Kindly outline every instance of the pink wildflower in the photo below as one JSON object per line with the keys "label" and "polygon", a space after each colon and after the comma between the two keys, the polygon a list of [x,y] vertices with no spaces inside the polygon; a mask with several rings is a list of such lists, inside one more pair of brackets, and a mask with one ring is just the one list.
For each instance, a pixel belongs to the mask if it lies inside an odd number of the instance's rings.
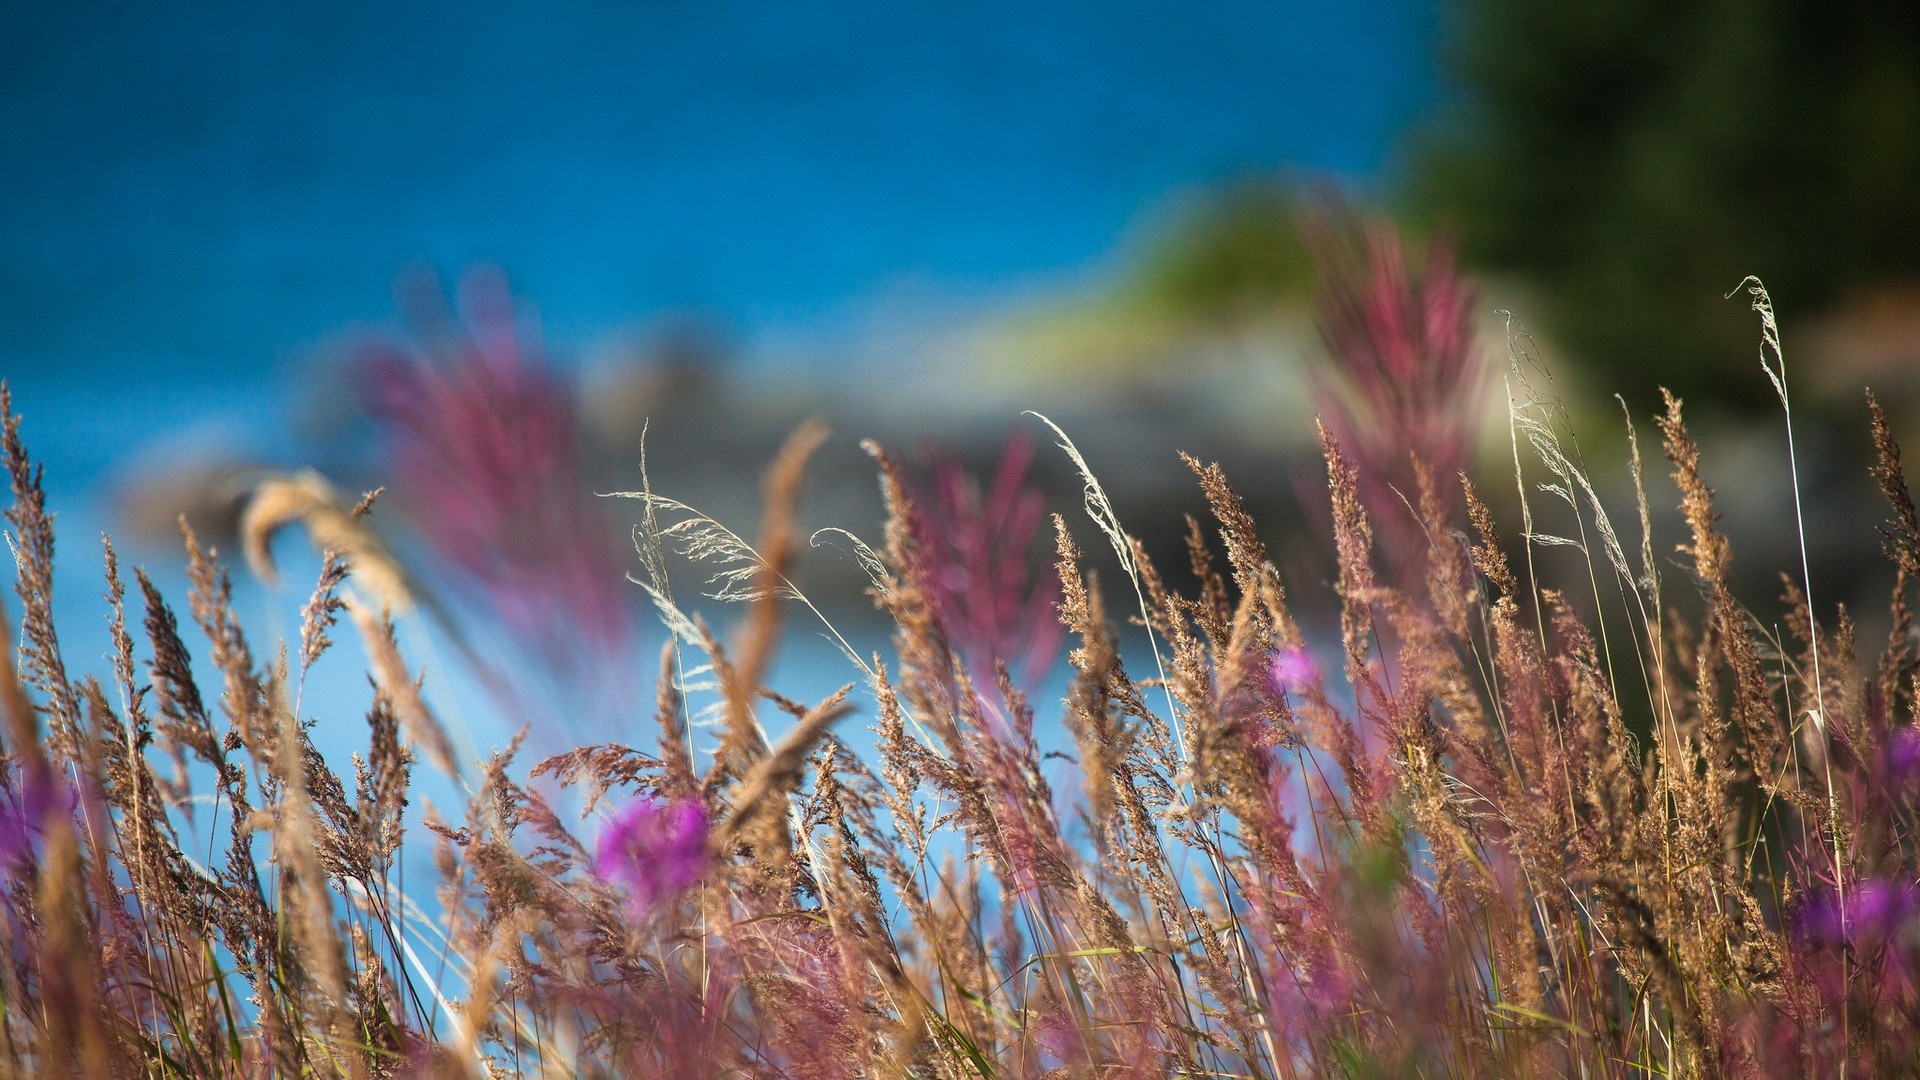
{"label": "pink wildflower", "polygon": [[26,776],[18,789],[10,786],[0,790],[0,866],[10,870],[36,859],[48,828],[55,818],[63,814],[70,820],[79,812],[80,793],[62,777],[42,771],[23,770]]}
{"label": "pink wildflower", "polygon": [[703,808],[695,801],[666,802],[652,797],[638,798],[617,812],[602,830],[596,844],[594,868],[598,876],[625,889],[633,918],[641,921],[679,898],[706,873],[709,861],[707,819]]}
{"label": "pink wildflower", "polygon": [[930,452],[931,493],[918,498],[918,544],[927,557],[934,614],[977,684],[992,685],[996,663],[1005,663],[1016,680],[1029,686],[1047,672],[1057,654],[1063,632],[1054,611],[1060,587],[1052,565],[1033,556],[1034,542],[1045,522],[1045,497],[1040,488],[1024,483],[1035,452],[1031,438],[1020,432],[1009,439],[990,488],[983,494],[977,480],[949,457]]}
{"label": "pink wildflower", "polygon": [[1292,694],[1308,692],[1319,686],[1321,677],[1319,667],[1307,650],[1300,646],[1288,646],[1274,652],[1270,671],[1273,687],[1279,693]]}
{"label": "pink wildflower", "polygon": [[1476,293],[1472,281],[1459,272],[1452,243],[1435,240],[1417,262],[1394,224],[1384,221],[1361,222],[1337,209],[1304,222],[1305,239],[1321,275],[1317,322],[1328,356],[1315,381],[1327,424],[1359,466],[1363,497],[1391,556],[1416,569],[1425,543],[1405,507],[1419,504],[1412,461],[1423,465],[1448,509],[1457,502],[1456,474],[1465,466],[1480,428],[1482,373],[1475,351],[1471,315]]}
{"label": "pink wildflower", "polygon": [[1830,897],[1814,901],[1802,914],[1799,923],[1802,941],[1808,944],[1832,946],[1846,945],[1864,951],[1892,943],[1920,912],[1920,893],[1912,883],[1896,883],[1872,878],[1854,885],[1843,905]]}
{"label": "pink wildflower", "polygon": [[1913,727],[1902,727],[1894,733],[1889,741],[1885,752],[1886,762],[1885,775],[1888,786],[1896,795],[1908,793],[1920,784],[1920,735]]}
{"label": "pink wildflower", "polygon": [[413,344],[378,341],[362,347],[357,373],[363,403],[385,437],[403,505],[455,589],[482,597],[520,643],[560,674],[593,670],[579,648],[583,640],[604,655],[623,651],[631,630],[621,586],[624,574],[615,541],[620,532],[580,482],[577,423],[570,392],[543,361],[538,340],[521,325],[504,281],[496,272],[474,272],[461,283],[459,320],[437,310],[438,296],[416,312]]}

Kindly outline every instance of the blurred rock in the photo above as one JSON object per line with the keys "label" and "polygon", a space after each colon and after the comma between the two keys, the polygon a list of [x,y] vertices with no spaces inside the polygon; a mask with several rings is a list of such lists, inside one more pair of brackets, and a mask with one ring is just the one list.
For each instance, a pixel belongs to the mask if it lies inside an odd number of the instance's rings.
{"label": "blurred rock", "polygon": [[260,463],[221,456],[212,450],[178,458],[150,454],[113,482],[111,500],[120,534],[130,541],[176,551],[180,542],[179,520],[184,517],[204,543],[228,548],[238,540],[240,519],[248,496],[257,480],[270,470]]}

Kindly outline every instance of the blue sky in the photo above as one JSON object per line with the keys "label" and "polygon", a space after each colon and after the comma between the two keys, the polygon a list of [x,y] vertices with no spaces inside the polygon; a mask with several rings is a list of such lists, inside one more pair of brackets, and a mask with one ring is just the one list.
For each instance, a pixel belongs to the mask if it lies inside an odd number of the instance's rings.
{"label": "blue sky", "polygon": [[1162,6],[1128,3],[525,5],[428,0],[418,4],[12,5],[0,22],[0,270],[0,361],[19,385],[113,378],[254,379],[344,324],[386,316],[394,274],[410,265],[502,264],[539,306],[556,340],[582,340],[666,309],[700,309],[748,336],[829,323],[878,295],[997,296],[1097,266],[1129,229],[1177,190],[1247,172],[1283,167],[1376,181],[1390,166],[1395,140],[1437,97],[1430,42],[1436,15],[1425,0]]}

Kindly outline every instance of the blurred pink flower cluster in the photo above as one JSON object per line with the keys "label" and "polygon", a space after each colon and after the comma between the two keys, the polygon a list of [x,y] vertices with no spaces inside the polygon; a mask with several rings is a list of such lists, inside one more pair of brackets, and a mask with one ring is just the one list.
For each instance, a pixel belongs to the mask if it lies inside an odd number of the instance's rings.
{"label": "blurred pink flower cluster", "polygon": [[1406,506],[1420,506],[1415,461],[1432,480],[1446,510],[1459,505],[1457,473],[1468,464],[1482,421],[1483,372],[1475,346],[1472,318],[1476,287],[1458,268],[1453,244],[1445,239],[1433,239],[1418,256],[1390,221],[1356,219],[1350,211],[1336,208],[1305,219],[1301,230],[1320,275],[1316,322],[1328,354],[1313,376],[1326,425],[1359,466],[1363,498],[1390,556],[1401,559],[1422,549],[1419,531]]}
{"label": "blurred pink flower cluster", "polygon": [[1322,677],[1318,664],[1306,648],[1297,644],[1275,650],[1270,665],[1271,686],[1276,693],[1289,695],[1310,693],[1318,691]]}
{"label": "blurred pink flower cluster", "polygon": [[545,362],[537,335],[516,310],[504,279],[495,270],[469,272],[459,288],[457,313],[447,311],[436,286],[410,292],[410,341],[373,340],[360,347],[355,374],[363,405],[383,435],[399,505],[430,549],[449,588],[490,607],[518,644],[554,671],[568,673],[625,648],[632,632],[614,521],[587,492],[581,479],[577,421],[571,391]]}
{"label": "blurred pink flower cluster", "polygon": [[1803,911],[1799,925],[1801,943],[1816,947],[1848,947],[1860,954],[1869,955],[1899,942],[1902,953],[1911,953],[1916,942],[1909,939],[1912,931],[1920,931],[1914,917],[1920,914],[1920,887],[1912,883],[1872,879],[1857,883],[1843,903],[1830,895],[1809,904]]}
{"label": "blurred pink flower cluster", "polygon": [[82,803],[81,793],[62,776],[46,770],[23,769],[20,777],[0,784],[0,868],[12,875],[22,867],[32,865],[39,856],[49,827],[63,815],[70,823],[79,816]]}
{"label": "blurred pink flower cluster", "polygon": [[[1814,1027],[1846,1012],[1857,1025],[1883,1017],[1910,1015],[1920,991],[1920,886],[1913,881],[1875,878],[1853,882],[1843,899],[1831,892],[1818,894],[1801,909],[1794,925],[1790,963],[1809,979],[1817,997],[1811,1002],[1797,1002],[1803,1026]],[[1893,1041],[1910,1060],[1915,1047],[1915,1032],[1901,1024],[1880,1036]]]}
{"label": "blurred pink flower cluster", "polygon": [[651,797],[641,797],[622,807],[602,829],[596,844],[594,869],[597,876],[626,890],[631,917],[639,922],[677,900],[706,874],[709,862],[708,823],[704,809],[692,799],[670,802]]}
{"label": "blurred pink flower cluster", "polygon": [[1061,592],[1055,570],[1034,548],[1046,520],[1044,491],[1025,482],[1035,453],[1032,439],[1020,432],[1009,439],[990,486],[983,493],[978,481],[951,457],[927,450],[929,490],[916,494],[917,542],[926,559],[933,610],[951,645],[967,665],[969,677],[982,689],[993,685],[996,664],[1004,662],[1016,684],[1029,686],[1045,675],[1058,654],[1063,631],[1054,611]]}

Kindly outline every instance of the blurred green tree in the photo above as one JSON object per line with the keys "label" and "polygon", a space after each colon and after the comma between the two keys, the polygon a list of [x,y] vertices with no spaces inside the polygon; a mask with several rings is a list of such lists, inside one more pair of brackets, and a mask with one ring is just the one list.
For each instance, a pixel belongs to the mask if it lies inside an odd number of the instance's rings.
{"label": "blurred green tree", "polygon": [[1306,299],[1317,277],[1298,228],[1303,203],[1295,185],[1279,177],[1256,176],[1225,183],[1182,205],[1142,254],[1133,272],[1131,294],[1157,310],[1177,317],[1215,321],[1266,312],[1277,298]]}
{"label": "blurred green tree", "polygon": [[1920,4],[1906,0],[1715,0],[1691,5],[1637,0],[1547,5],[1530,0],[1458,0],[1448,53],[1464,91],[1462,102],[1417,155],[1411,195],[1420,215],[1458,224],[1467,260],[1484,269],[1513,273],[1541,288],[1539,322],[1612,388],[1648,397],[1656,384],[1736,406],[1764,404],[1772,392],[1752,371],[1756,329],[1745,304],[1720,299],[1748,272],[1762,276],[1785,311],[1809,312],[1836,303],[1861,286],[1920,276]]}

